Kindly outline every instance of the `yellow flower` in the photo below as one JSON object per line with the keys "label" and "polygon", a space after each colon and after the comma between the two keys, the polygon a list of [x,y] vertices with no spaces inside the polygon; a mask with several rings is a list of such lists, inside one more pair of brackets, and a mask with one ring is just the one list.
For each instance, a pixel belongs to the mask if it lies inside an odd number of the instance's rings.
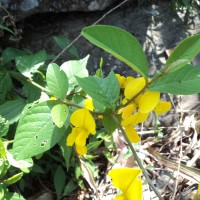
{"label": "yellow flower", "polygon": [[94,107],[92,99],[89,98],[85,100],[84,103],[85,108],[91,111],[95,110],[94,109]]}
{"label": "yellow flower", "polygon": [[141,78],[136,78],[130,81],[129,82],[126,86],[124,92],[125,98],[129,100],[137,94],[145,87],[146,83],[145,79],[143,78],[145,77],[139,77]]}
{"label": "yellow flower", "polygon": [[140,177],[142,173],[141,169],[129,168],[119,168],[117,169],[112,169],[108,174],[108,176],[112,178],[112,183],[115,187],[119,188],[122,192],[122,194],[121,194],[114,199],[115,200],[142,200],[142,181]]}
{"label": "yellow flower", "polygon": [[130,81],[136,79],[134,78],[130,76],[129,76],[125,78],[125,77],[118,74],[115,74],[117,78],[121,89],[125,88],[126,86]]}
{"label": "yellow flower", "polygon": [[66,141],[66,145],[69,146],[73,146],[74,143],[76,145],[76,149],[78,153],[78,154],[83,155],[87,152],[86,144],[86,140],[91,132],[91,134],[96,134],[96,125],[94,120],[92,116],[88,110],[86,109],[79,109],[72,113],[70,120],[71,124],[75,127],[72,130],[72,131],[68,136]]}
{"label": "yellow flower", "polygon": [[120,87],[120,88],[124,88],[124,84],[126,80],[126,78],[125,77],[118,74],[115,74],[118,80]]}
{"label": "yellow flower", "polygon": [[132,125],[134,126],[145,121],[148,117],[149,115],[149,113],[145,113],[137,112],[128,117],[123,120],[122,119],[121,125],[125,127],[125,126]]}
{"label": "yellow flower", "polygon": [[132,125],[129,125],[125,127],[125,132],[129,139],[132,143],[136,143],[140,142],[141,139],[140,138],[138,134]]}
{"label": "yellow flower", "polygon": [[136,108],[136,104],[135,103],[131,103],[125,107],[121,108],[118,112],[118,114],[122,114],[122,118],[125,119],[132,115],[132,114]]}
{"label": "yellow flower", "polygon": [[160,101],[159,102],[155,108],[154,110],[156,114],[160,115],[167,112],[171,109],[172,106],[170,102]]}
{"label": "yellow flower", "polygon": [[[166,102],[160,101],[160,92],[150,91],[148,90],[138,95],[138,93],[142,91],[146,85],[146,81],[144,77],[139,77],[141,78],[130,79],[126,85],[124,92],[125,97],[121,104],[124,104],[128,102],[128,101],[134,97],[136,98],[126,106],[122,108],[117,112],[122,115],[122,120],[121,124],[125,129],[125,131],[131,142],[139,141],[139,137],[133,127],[140,123],[144,122],[148,117],[150,112],[154,111],[158,114],[162,114],[170,110],[171,108],[171,104],[170,102]],[[148,79],[149,83],[150,79]]]}
{"label": "yellow flower", "polygon": [[76,127],[86,130],[86,132],[93,134],[97,133],[96,132],[96,125],[94,120],[92,116],[88,110],[83,108],[84,109],[79,109],[72,113],[70,120],[71,124],[75,126]]}

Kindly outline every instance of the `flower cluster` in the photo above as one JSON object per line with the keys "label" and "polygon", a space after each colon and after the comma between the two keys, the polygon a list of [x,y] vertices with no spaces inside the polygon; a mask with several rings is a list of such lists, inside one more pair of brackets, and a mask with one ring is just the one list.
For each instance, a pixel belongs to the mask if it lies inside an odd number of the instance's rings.
{"label": "flower cluster", "polygon": [[154,111],[157,115],[162,114],[170,110],[171,108],[171,103],[169,102],[164,101],[160,101],[160,92],[145,90],[143,89],[146,87],[147,83],[151,81],[150,79],[147,80],[143,77],[136,78],[130,77],[125,78],[125,77],[118,75],[117,76],[118,80],[122,89],[124,89],[124,97],[125,97],[122,102],[122,104],[126,105],[129,101],[128,105],[124,106],[119,110],[119,114],[123,115],[122,116],[122,120],[121,124],[124,128],[127,135],[131,142],[139,142],[140,138],[134,128],[137,124],[144,122],[148,117],[151,111]]}
{"label": "flower cluster", "polygon": [[80,155],[83,155],[87,153],[86,142],[87,139],[90,134],[93,134],[93,136],[96,132],[96,126],[95,121],[92,116],[89,110],[93,110],[92,100],[90,99],[86,99],[85,104],[85,106],[86,108],[79,109],[72,113],[71,117],[70,118],[70,123],[75,127],[73,127],[71,132],[68,136],[66,141],[66,145],[69,146],[73,146],[75,143],[77,153]]}

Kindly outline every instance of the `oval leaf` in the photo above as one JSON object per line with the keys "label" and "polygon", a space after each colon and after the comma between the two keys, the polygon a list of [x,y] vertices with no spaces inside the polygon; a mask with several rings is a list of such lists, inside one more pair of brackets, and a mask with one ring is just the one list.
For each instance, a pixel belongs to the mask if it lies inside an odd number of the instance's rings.
{"label": "oval leaf", "polygon": [[65,99],[66,93],[67,95],[68,87],[68,80],[67,76],[64,71],[61,70],[59,66],[53,63],[48,65],[47,72],[46,76],[47,84],[50,90],[54,96],[60,99]]}
{"label": "oval leaf", "polygon": [[65,132],[65,130],[64,126],[60,129],[54,125],[53,120],[52,122],[51,112],[52,108],[57,104],[58,104],[58,101],[47,101],[38,104],[29,109],[22,117],[19,122],[14,140],[13,148],[13,152],[15,152],[15,159],[20,160],[20,159],[24,159],[32,157],[42,153],[48,150],[54,146],[63,136]]}
{"label": "oval leaf", "polygon": [[[162,71],[172,72],[179,69],[187,64],[191,61],[192,61],[195,56],[197,55],[200,50],[200,34],[198,34],[189,37],[182,41],[174,50],[169,57]],[[177,64],[172,64],[175,63]]]}
{"label": "oval leaf", "polygon": [[167,74],[156,81],[149,86],[149,89],[153,91],[157,91],[166,93],[177,94],[187,95],[191,94],[198,93],[200,92],[200,68],[193,66],[188,64],[182,68],[174,72]]}
{"label": "oval leaf", "polygon": [[126,31],[117,27],[105,25],[97,25],[93,26],[87,27],[82,30],[82,35],[92,43],[99,47],[103,49],[114,56],[118,59],[125,63],[137,72],[146,77],[148,74],[148,67],[146,57],[141,46],[135,37]]}
{"label": "oval leaf", "polygon": [[81,78],[77,77],[76,78],[79,84],[86,93],[91,97],[92,97],[93,101],[99,102],[101,104],[107,106],[105,107],[113,108],[114,104],[118,98],[119,96],[120,89],[119,87],[119,83],[114,73],[112,72],[111,72],[108,77],[104,78],[94,77],[90,76],[85,78]]}
{"label": "oval leaf", "polygon": [[26,101],[23,99],[20,98],[15,100],[5,102],[5,103],[0,106],[0,115],[7,120],[8,120],[9,124],[13,124],[14,122],[18,121],[19,118],[21,113],[24,108],[26,104]]}
{"label": "oval leaf", "polygon": [[89,55],[86,56],[86,57],[80,60],[71,60],[63,63],[60,67],[66,74],[68,78],[68,79],[69,84],[71,88],[75,87],[73,86],[78,84],[76,80],[75,76],[80,77],[88,77],[89,74],[87,69],[86,68],[89,57]]}
{"label": "oval leaf", "polygon": [[69,110],[68,109],[67,105],[63,104],[59,104],[55,105],[52,109],[51,114],[53,120],[57,127],[58,126],[60,128],[64,125],[65,121],[67,118]]}
{"label": "oval leaf", "polygon": [[7,179],[2,182],[7,185],[11,185],[15,183],[20,180],[23,175],[23,172],[19,172],[21,173],[16,174],[11,177],[10,177]]}
{"label": "oval leaf", "polygon": [[16,66],[20,73],[29,78],[33,76],[32,74],[36,72],[38,68],[44,64],[46,60],[47,56],[45,51],[43,49],[35,54],[29,55],[24,55],[16,57]]}

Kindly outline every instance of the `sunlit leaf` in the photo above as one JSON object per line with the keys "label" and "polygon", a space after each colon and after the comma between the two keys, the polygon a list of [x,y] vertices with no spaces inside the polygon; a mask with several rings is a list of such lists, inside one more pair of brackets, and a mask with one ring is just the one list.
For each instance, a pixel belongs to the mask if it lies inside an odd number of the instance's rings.
{"label": "sunlit leaf", "polygon": [[43,102],[38,104],[34,106],[28,110],[26,112],[21,118],[18,125],[15,136],[14,140],[13,149],[14,155],[17,160],[29,158],[35,156],[44,152],[48,150],[54,146],[56,144],[57,144],[62,137],[66,130],[64,125],[62,128],[58,128],[58,127],[54,125],[51,115],[51,111],[54,106],[59,103],[56,101],[46,101],[48,102]]}
{"label": "sunlit leaf", "polygon": [[75,77],[82,88],[94,101],[94,105],[95,105],[95,101],[107,107],[112,108],[114,107],[114,104],[118,98],[120,89],[119,87],[119,83],[114,73],[112,71],[109,76],[105,78],[94,77],[90,76],[90,77],[83,78]]}
{"label": "sunlit leaf", "polygon": [[153,91],[157,91],[166,93],[177,94],[187,95],[191,94],[198,93],[200,92],[200,68],[187,64],[189,65],[187,65],[180,69],[165,75],[154,82],[149,86],[149,89]]}
{"label": "sunlit leaf", "polygon": [[66,74],[67,75],[70,87],[74,88],[73,87],[73,86],[78,84],[77,80],[76,80],[75,76],[78,77],[88,77],[89,74],[87,69],[86,68],[89,57],[89,55],[86,56],[86,57],[80,60],[71,60],[63,63],[60,67]]}
{"label": "sunlit leaf", "polygon": [[31,78],[36,71],[37,73],[37,69],[44,64],[47,58],[46,52],[43,49],[35,54],[31,55],[25,55],[16,57],[16,66],[20,73],[27,77]]}
{"label": "sunlit leaf", "polygon": [[51,113],[52,117],[53,120],[57,127],[58,126],[60,128],[64,125],[65,121],[67,118],[69,110],[68,109],[67,105],[63,104],[59,104],[55,105],[52,109]]}
{"label": "sunlit leaf", "polygon": [[19,172],[21,173],[16,174],[11,177],[7,178],[8,179],[3,180],[3,183],[7,185],[11,185],[15,183],[21,179],[23,175],[23,172]]}
{"label": "sunlit leaf", "polygon": [[174,50],[170,55],[164,67],[163,71],[169,72],[173,72],[181,68],[187,64],[197,55],[200,50],[200,34],[198,34],[189,37],[182,41]]}
{"label": "sunlit leaf", "polygon": [[143,51],[141,46],[135,37],[128,32],[124,30],[117,27],[105,25],[96,25],[88,27],[87,27],[82,30],[82,35],[92,43],[106,51],[125,63],[137,72],[141,74],[143,76],[148,76],[148,67],[146,57]]}
{"label": "sunlit leaf", "polygon": [[63,70],[61,70],[57,64],[53,63],[54,64],[49,64],[47,70],[46,78],[48,87],[55,97],[62,99],[65,99],[68,89],[68,80],[67,76]]}

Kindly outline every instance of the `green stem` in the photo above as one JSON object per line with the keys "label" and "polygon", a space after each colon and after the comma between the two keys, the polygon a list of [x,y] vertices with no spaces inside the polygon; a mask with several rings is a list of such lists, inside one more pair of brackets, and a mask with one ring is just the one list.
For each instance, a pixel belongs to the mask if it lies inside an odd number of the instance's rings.
{"label": "green stem", "polygon": [[152,189],[156,194],[160,200],[164,200],[163,198],[157,189],[154,185],[149,177],[149,176],[141,161],[136,152],[125,132],[123,128],[117,118],[113,115],[112,116],[112,117],[115,122],[118,126],[122,133],[130,148],[133,154],[133,155],[142,171],[143,171],[143,173],[147,181]]}
{"label": "green stem", "polygon": [[51,93],[51,91],[43,87],[35,82],[30,78],[29,77],[28,82],[29,82],[33,85],[45,92],[50,93]]}

